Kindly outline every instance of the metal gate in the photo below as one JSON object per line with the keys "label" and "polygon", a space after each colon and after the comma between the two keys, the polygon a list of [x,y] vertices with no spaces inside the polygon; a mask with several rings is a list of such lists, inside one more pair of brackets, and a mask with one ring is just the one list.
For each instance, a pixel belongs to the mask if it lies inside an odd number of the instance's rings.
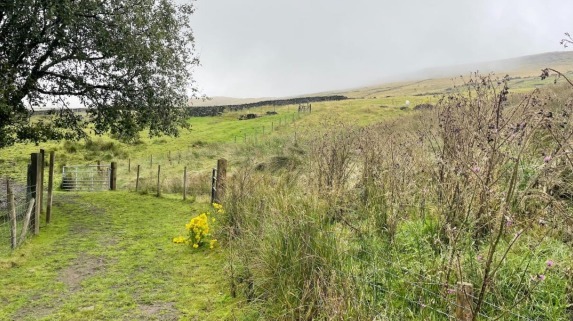
{"label": "metal gate", "polygon": [[72,191],[100,191],[109,190],[110,188],[111,167],[106,165],[75,165],[71,166],[64,166],[62,174],[62,184],[61,186],[63,190]]}

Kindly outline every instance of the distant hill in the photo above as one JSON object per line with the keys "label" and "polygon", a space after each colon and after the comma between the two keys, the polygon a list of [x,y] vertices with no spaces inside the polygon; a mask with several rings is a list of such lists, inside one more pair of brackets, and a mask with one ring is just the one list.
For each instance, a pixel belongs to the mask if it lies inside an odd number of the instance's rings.
{"label": "distant hill", "polygon": [[542,69],[549,67],[565,72],[573,71],[573,51],[563,51],[561,52],[552,52],[494,61],[476,63],[426,69],[416,73],[422,76],[434,78],[439,77],[448,77],[455,76],[459,74],[466,74],[473,71],[479,71],[483,73],[491,72],[500,73],[511,73],[517,76],[528,76],[539,75]]}
{"label": "distant hill", "polygon": [[193,107],[206,106],[225,106],[250,104],[265,101],[317,96],[343,95],[352,98],[366,98],[409,95],[419,96],[440,93],[452,87],[452,79],[461,75],[467,76],[472,72],[478,71],[483,74],[493,72],[500,76],[507,74],[513,77],[537,77],[541,74],[541,70],[548,67],[558,70],[564,73],[573,73],[573,51],[563,51],[538,54],[500,60],[426,69],[396,77],[391,80],[370,86],[316,93],[290,97],[271,98],[267,97],[257,98],[214,97],[209,100],[194,100],[190,102]]}
{"label": "distant hill", "polygon": [[564,51],[562,52],[552,52],[507,59],[494,61],[426,69],[410,74],[397,77],[395,82],[388,82],[370,86],[324,93],[322,94],[338,94],[347,96],[351,98],[363,98],[384,97],[412,95],[417,96],[441,93],[451,88],[454,83],[453,79],[462,76],[467,77],[472,72],[478,71],[483,74],[492,72],[501,77],[507,74],[514,77],[540,80],[541,70],[548,67],[567,73],[573,73],[573,51]]}

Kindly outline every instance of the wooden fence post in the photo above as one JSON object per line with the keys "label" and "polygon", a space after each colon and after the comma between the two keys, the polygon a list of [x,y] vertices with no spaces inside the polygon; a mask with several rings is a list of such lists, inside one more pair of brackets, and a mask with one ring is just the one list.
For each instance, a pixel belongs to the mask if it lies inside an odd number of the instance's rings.
{"label": "wooden fence post", "polygon": [[31,198],[33,198],[32,193],[32,170],[32,166],[30,162],[27,166],[27,174],[26,195],[26,199],[27,203]]}
{"label": "wooden fence post", "polygon": [[[27,190],[27,202],[31,202],[31,199],[36,199],[36,182],[37,156],[35,153],[31,153],[30,159],[30,163],[28,167]],[[36,223],[34,222],[35,218],[35,215],[31,215],[30,222],[32,229],[34,229]]]}
{"label": "wooden fence post", "polygon": [[473,292],[473,285],[469,283],[459,282],[456,288],[456,312],[455,316],[457,321],[471,321],[473,318],[472,300]]}
{"label": "wooden fence post", "polygon": [[34,207],[35,203],[35,198],[31,198],[26,213],[22,227],[22,229],[20,235],[20,241],[17,243],[22,243],[25,239],[28,232],[28,227],[30,224],[32,216],[33,209],[38,207]]}
{"label": "wooden fence post", "polygon": [[130,158],[128,158],[128,173],[130,173],[131,163]]}
{"label": "wooden fence post", "polygon": [[15,249],[17,245],[17,221],[15,205],[15,200],[13,192],[10,186],[9,180],[7,178],[7,198],[9,206],[10,223],[11,231],[11,239],[10,237],[11,243],[11,249]]}
{"label": "wooden fence post", "polygon": [[186,200],[187,188],[187,166],[184,167],[183,185],[183,200]]}
{"label": "wooden fence post", "polygon": [[39,194],[37,198],[37,203],[40,208],[40,212],[44,211],[43,210],[44,200],[43,196],[44,186],[44,180],[45,160],[45,151],[44,149],[40,149],[40,158],[41,156],[40,164],[41,162],[40,171],[40,190]]}
{"label": "wooden fence post", "polygon": [[40,205],[38,201],[39,197],[41,180],[41,153],[32,153],[31,156],[31,193],[35,200],[33,210],[34,213],[32,217],[32,225],[35,235],[39,235],[40,219]]}
{"label": "wooden fence post", "polygon": [[138,192],[139,183],[140,171],[140,165],[137,165],[137,171],[136,184],[135,191]]}
{"label": "wooden fence post", "polygon": [[115,191],[117,188],[116,183],[117,185],[117,163],[115,162],[111,162],[110,184],[110,190]]}
{"label": "wooden fence post", "polygon": [[226,176],[227,160],[225,159],[219,159],[217,163],[217,170],[216,185],[215,202],[217,203],[221,203],[224,198],[225,194],[226,180]]}
{"label": "wooden fence post", "polygon": [[55,152],[50,150],[49,161],[48,186],[47,204],[46,217],[46,223],[49,224],[51,219],[52,210],[53,194],[54,170]]}
{"label": "wooden fence post", "polygon": [[160,197],[161,196],[160,181],[160,165],[158,165],[157,183],[157,197]]}
{"label": "wooden fence post", "polygon": [[215,202],[216,198],[216,182],[217,178],[216,177],[217,173],[217,169],[213,167],[212,171],[211,190],[211,204]]}

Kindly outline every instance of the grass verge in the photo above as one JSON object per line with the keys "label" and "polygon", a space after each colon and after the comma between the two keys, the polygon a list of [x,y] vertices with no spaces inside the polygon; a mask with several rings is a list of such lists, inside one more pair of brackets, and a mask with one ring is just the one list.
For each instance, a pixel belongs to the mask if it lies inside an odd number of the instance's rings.
{"label": "grass verge", "polygon": [[207,206],[197,204],[124,192],[85,194],[57,194],[53,223],[42,228],[41,234],[8,256],[0,257],[0,307],[0,319],[35,320],[135,320],[222,320],[230,317],[238,302],[228,296],[228,290],[223,281],[224,254],[222,249],[195,251],[186,246],[173,244],[171,238],[184,231],[184,225],[193,213]]}

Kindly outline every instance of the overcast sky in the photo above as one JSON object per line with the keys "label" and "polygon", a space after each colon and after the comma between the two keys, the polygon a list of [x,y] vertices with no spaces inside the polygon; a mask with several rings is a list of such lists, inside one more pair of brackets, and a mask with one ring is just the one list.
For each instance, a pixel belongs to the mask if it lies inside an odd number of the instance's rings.
{"label": "overcast sky", "polygon": [[196,11],[192,19],[198,52],[202,66],[196,69],[195,78],[204,94],[211,96],[254,97],[279,97],[376,84],[392,76],[432,67],[487,61],[564,49],[558,44],[564,32],[573,30],[573,0],[345,0],[196,0]]}

